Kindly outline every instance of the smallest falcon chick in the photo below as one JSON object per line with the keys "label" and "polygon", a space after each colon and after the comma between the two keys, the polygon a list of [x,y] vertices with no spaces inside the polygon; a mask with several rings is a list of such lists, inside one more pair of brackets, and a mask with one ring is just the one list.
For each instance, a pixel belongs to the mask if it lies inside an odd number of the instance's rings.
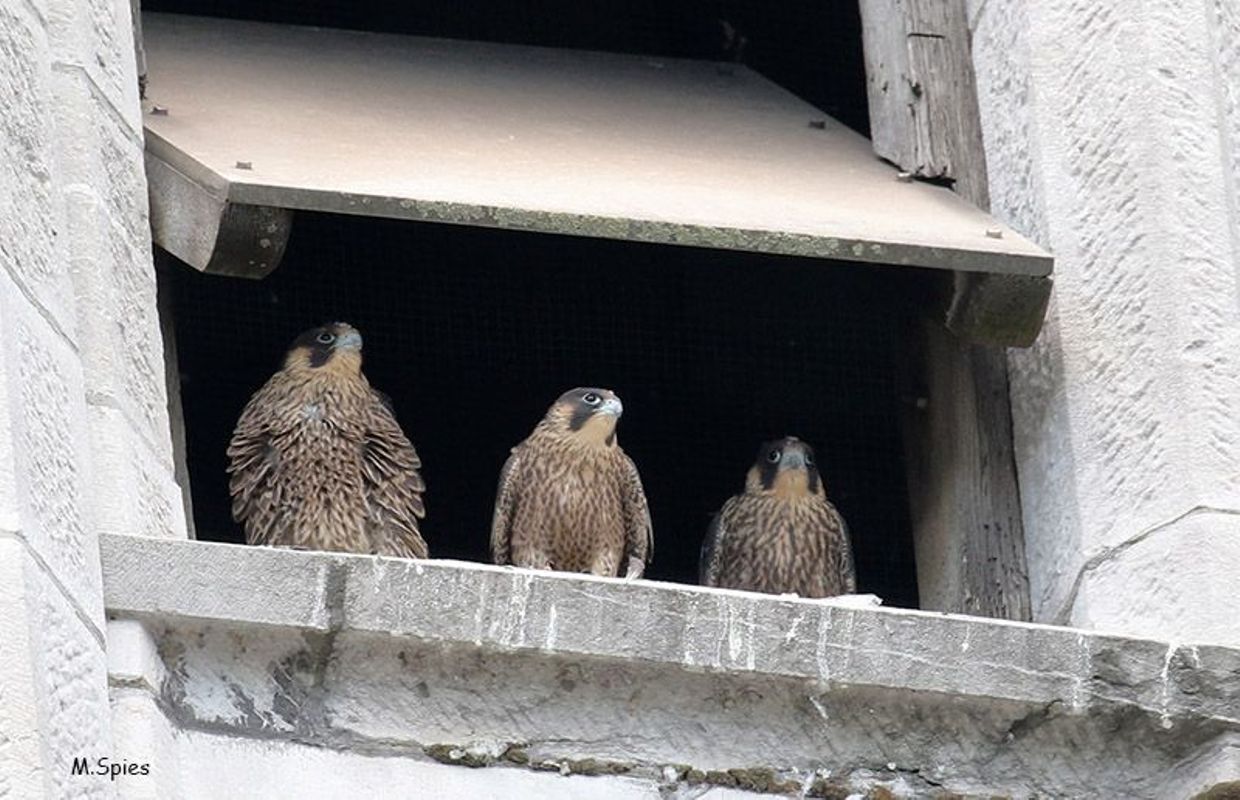
{"label": "smallest falcon chick", "polygon": [[848,530],[842,517],[826,496],[811,446],[792,436],[762,444],[754,464],[748,472],[744,492],[730,498],[713,518],[701,551],[700,580],[703,585],[776,594],[794,593],[803,597],[820,598],[856,592],[855,572]]}
{"label": "smallest falcon chick", "polygon": [[502,565],[590,573],[602,576],[640,578],[653,551],[652,527],[646,499],[636,467],[618,444],[615,426],[624,409],[619,397],[607,389],[582,387],[563,393],[523,442],[513,449],[501,473],[493,517],[491,543],[493,562]]}

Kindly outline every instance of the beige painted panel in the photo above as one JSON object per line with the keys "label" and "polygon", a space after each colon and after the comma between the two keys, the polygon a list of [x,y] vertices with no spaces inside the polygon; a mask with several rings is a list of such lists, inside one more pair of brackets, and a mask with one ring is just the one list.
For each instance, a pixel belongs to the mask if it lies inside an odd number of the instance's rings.
{"label": "beige painted panel", "polygon": [[869,141],[752,71],[702,62],[146,14],[144,23],[150,79],[145,119],[149,151],[205,186],[223,186],[230,202],[946,269],[1040,275],[1050,272],[1051,256],[944,188],[897,180],[895,169],[874,157]]}

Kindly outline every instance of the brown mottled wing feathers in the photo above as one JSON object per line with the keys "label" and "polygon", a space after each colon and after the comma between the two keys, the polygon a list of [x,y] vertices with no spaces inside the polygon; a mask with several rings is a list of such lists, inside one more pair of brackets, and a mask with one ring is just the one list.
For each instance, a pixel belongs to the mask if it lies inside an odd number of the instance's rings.
{"label": "brown mottled wing feathers", "polygon": [[511,523],[516,500],[518,479],[521,459],[521,446],[513,448],[501,471],[498,483],[492,523],[490,544],[493,563],[503,565],[511,563]]}
{"label": "brown mottled wing feathers", "polygon": [[843,594],[852,594],[856,592],[856,581],[855,564],[851,546],[851,537],[849,529],[843,517],[832,507],[839,524],[838,548],[834,551],[836,556],[835,566],[839,575],[839,584],[843,589]]}
{"label": "brown mottled wing feathers", "polygon": [[701,549],[699,568],[699,582],[705,586],[714,586],[718,585],[723,540],[726,534],[722,510],[713,516]]}
{"label": "brown mottled wing feathers", "polygon": [[626,577],[641,577],[645,567],[651,561],[653,554],[653,528],[647,501],[638,471],[632,460],[625,456],[623,460],[624,468],[622,491],[622,498],[625,521],[625,553],[628,563]]}
{"label": "brown mottled wing feathers", "polygon": [[379,392],[372,390],[371,401],[363,411],[367,416],[361,458],[364,490],[367,502],[367,524],[376,552],[387,555],[420,558],[428,557],[428,548],[420,533],[418,520],[426,514],[422,494],[426,486],[418,471],[422,463],[413,445],[403,432],[390,409],[390,402]]}
{"label": "brown mottled wing feathers", "polygon": [[279,452],[274,442],[270,416],[269,396],[277,390],[273,381],[268,381],[250,400],[242,411],[227,450],[229,459],[230,489],[233,518],[245,523],[247,543],[254,545],[271,544],[282,536],[288,515],[273,477],[280,466]]}

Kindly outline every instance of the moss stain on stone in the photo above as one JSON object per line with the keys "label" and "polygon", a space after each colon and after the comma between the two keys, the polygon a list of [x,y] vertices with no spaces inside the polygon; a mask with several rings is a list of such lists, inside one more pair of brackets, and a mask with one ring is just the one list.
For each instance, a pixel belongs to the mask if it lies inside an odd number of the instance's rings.
{"label": "moss stain on stone", "polygon": [[585,775],[589,776],[626,774],[632,771],[633,766],[625,763],[608,761],[591,758],[576,760],[570,760],[563,763],[569,774]]}
{"label": "moss stain on stone", "polygon": [[690,767],[688,767],[684,773],[684,780],[691,785],[698,785],[706,782],[706,774],[704,771]]}
{"label": "moss stain on stone", "polygon": [[843,780],[818,777],[813,782],[807,793],[807,797],[822,798],[826,800],[846,800],[852,793],[847,784]]}
{"label": "moss stain on stone", "polygon": [[742,769],[728,769],[728,773],[736,783],[732,784],[741,789],[756,792],[782,794],[801,792],[802,786],[799,781],[782,777],[774,769],[763,767]]}
{"label": "moss stain on stone", "polygon": [[[868,800],[899,800],[892,789],[884,785],[872,785],[867,788],[855,787],[843,778],[817,776],[806,790],[800,778],[790,771],[779,771],[770,767],[730,768],[704,771],[687,764],[667,764],[659,772],[670,785],[680,782],[690,786],[716,786],[769,795],[800,796],[825,800],[846,800],[850,797],[864,797]],[[592,758],[553,760],[533,760],[528,751],[528,743],[516,742],[508,745],[499,756],[455,744],[432,744],[423,747],[424,753],[440,763],[473,768],[487,767],[500,761],[537,771],[557,772],[564,775],[611,776],[630,774],[643,765]],[[970,800],[968,796],[941,789],[930,795],[936,800]],[[1012,800],[1006,797],[993,797],[988,800]]]}
{"label": "moss stain on stone", "polygon": [[490,756],[484,753],[472,752],[465,748],[458,745],[446,744],[433,744],[423,747],[424,753],[437,761],[446,764],[476,768],[488,766],[492,760]]}

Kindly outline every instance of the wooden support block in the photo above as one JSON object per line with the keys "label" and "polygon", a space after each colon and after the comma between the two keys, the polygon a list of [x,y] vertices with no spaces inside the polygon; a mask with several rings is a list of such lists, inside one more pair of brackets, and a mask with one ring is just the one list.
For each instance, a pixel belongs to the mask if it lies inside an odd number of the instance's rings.
{"label": "wooden support block", "polygon": [[[1019,491],[1014,461],[1005,346],[1030,346],[1041,328],[1052,284],[1050,277],[957,271],[941,277],[923,307],[924,318],[913,323],[906,336],[904,438],[921,607],[1019,620],[1030,620],[1031,610]],[[964,0],[861,0],[874,152],[916,177],[949,181],[957,193],[981,209],[988,208],[988,188]],[[1000,238],[1005,234],[997,228],[986,233]]]}
{"label": "wooden support block", "polygon": [[204,272],[250,278],[263,278],[278,266],[283,256],[291,229],[293,213],[292,209],[235,203],[227,200],[227,185],[197,181],[147,150],[146,169],[150,199],[152,234],[155,243],[188,264]]}
{"label": "wooden support block", "polygon": [[955,338],[940,325],[925,319],[916,321],[907,332],[904,437],[911,513],[921,608],[1026,621],[1032,618],[1019,492],[1012,450],[1012,433],[1005,351],[973,344]]}

